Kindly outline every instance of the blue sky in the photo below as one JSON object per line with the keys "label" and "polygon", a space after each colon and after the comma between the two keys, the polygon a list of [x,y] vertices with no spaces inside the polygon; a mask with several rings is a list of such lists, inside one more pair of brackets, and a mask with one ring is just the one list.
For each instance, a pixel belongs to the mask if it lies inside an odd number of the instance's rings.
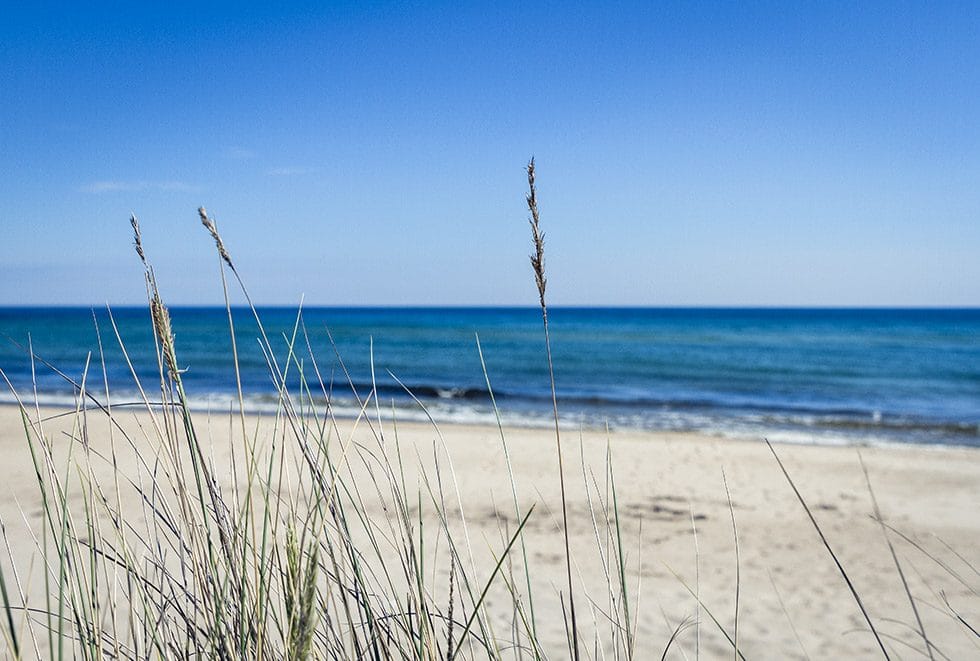
{"label": "blue sky", "polygon": [[531,153],[537,157],[552,304],[607,305],[980,305],[980,10],[975,3],[645,3],[488,3],[484,6],[429,3],[207,5],[200,3],[6,6],[0,26],[0,304],[138,304],[145,294],[127,223],[129,212],[138,214],[164,296],[172,303],[217,303],[222,299],[215,257],[194,210],[203,203],[212,212],[256,299],[264,303],[355,304],[535,304],[522,170]]}

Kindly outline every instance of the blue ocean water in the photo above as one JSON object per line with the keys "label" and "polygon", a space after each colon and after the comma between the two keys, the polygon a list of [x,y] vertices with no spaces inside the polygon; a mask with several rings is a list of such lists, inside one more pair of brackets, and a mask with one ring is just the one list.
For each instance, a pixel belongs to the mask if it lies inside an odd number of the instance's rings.
{"label": "blue ocean water", "polygon": [[[711,309],[553,308],[550,316],[559,404],[563,423],[572,426],[683,430],[801,442],[844,443],[900,442],[980,446],[980,310],[818,309]],[[368,396],[374,380],[383,406],[404,419],[423,419],[426,414],[399,382],[413,393],[437,421],[493,422],[494,416],[476,342],[478,334],[492,388],[505,424],[548,425],[551,402],[540,314],[533,308],[304,308],[305,335],[300,331],[290,381],[295,386],[300,365],[319,399],[327,392],[337,415],[354,415],[358,409],[346,373],[360,397]],[[105,397],[100,355],[104,355],[113,404],[135,400],[136,388],[106,309],[46,308],[0,308],[0,367],[20,394],[32,400],[35,379],[41,402],[74,402],[74,386],[37,361],[33,378],[28,348],[78,382],[91,352],[86,388]],[[173,308],[172,315],[178,355],[188,392],[196,406],[228,411],[236,391],[225,308]],[[250,310],[233,311],[248,408],[259,411],[275,408],[275,390]],[[111,315],[139,377],[152,386],[158,377],[148,314],[146,308],[115,308]],[[287,364],[287,342],[298,318],[296,309],[268,308],[259,311],[280,365]],[[11,402],[14,395],[4,386],[0,401]],[[325,389],[317,385],[311,350]]]}

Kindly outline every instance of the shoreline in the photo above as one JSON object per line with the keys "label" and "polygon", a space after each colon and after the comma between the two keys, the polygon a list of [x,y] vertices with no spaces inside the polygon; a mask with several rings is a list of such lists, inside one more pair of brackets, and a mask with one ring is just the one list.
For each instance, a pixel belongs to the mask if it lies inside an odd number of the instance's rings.
{"label": "shoreline", "polygon": [[[827,434],[824,428],[808,434],[806,430],[787,430],[774,427],[767,433],[754,434],[739,430],[650,428],[622,425],[584,424],[573,415],[560,417],[561,433],[578,433],[624,435],[688,435],[692,438],[710,438],[724,441],[764,443],[767,439],[775,445],[786,446],[865,449],[870,448],[915,448],[945,451],[963,450],[980,452],[980,437],[976,444],[935,442],[921,442],[914,439],[902,440],[887,438],[857,439],[843,435],[835,436]],[[506,429],[537,431],[554,430],[553,418],[548,417],[527,417],[504,410],[502,426]],[[440,428],[498,428],[493,420],[456,420],[434,413],[433,418]],[[430,423],[426,414],[416,407],[401,407],[399,411],[398,425],[426,425]],[[57,410],[63,412],[73,409],[74,404],[63,404],[52,397],[38,403],[41,410]],[[127,397],[125,401],[112,404],[114,410],[127,411],[145,409],[145,403]],[[198,415],[215,414],[217,410],[202,400],[191,403],[190,412]],[[245,417],[268,417],[277,415],[274,410],[246,408]],[[351,422],[358,416],[345,410],[333,416],[339,421]],[[0,399],[0,409],[19,407],[16,401]],[[383,409],[383,420],[390,422],[391,408]],[[29,410],[35,409],[33,402],[23,401]],[[88,411],[98,410],[98,406],[89,402]],[[367,412],[369,416],[375,415],[373,406],[369,406]],[[229,415],[225,410],[221,415]]]}

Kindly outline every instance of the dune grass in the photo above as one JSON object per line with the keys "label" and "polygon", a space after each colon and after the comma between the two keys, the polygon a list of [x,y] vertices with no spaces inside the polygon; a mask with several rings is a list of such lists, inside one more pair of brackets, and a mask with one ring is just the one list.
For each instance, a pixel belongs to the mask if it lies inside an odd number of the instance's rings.
{"label": "dune grass", "polygon": [[[300,308],[282,353],[275,348],[212,217],[201,207],[198,217],[215,244],[228,319],[237,402],[225,415],[192,411],[183,382],[179,346],[135,216],[131,218],[135,251],[142,265],[157,359],[155,383],[143,383],[109,311],[110,328],[99,328],[99,354],[90,356],[80,380],[59,372],[77,393],[66,442],[50,433],[35,388],[31,396],[16,395],[41,503],[42,521],[32,529],[36,563],[26,568],[17,561],[3,526],[8,561],[0,564],[0,621],[7,657],[65,659],[411,659],[415,660],[588,658],[601,659],[667,658],[681,639],[694,633],[693,657],[701,657],[701,613],[723,634],[735,659],[746,658],[740,638],[738,533],[734,505],[724,477],[735,543],[733,627],[728,627],[701,599],[698,573],[689,612],[657,650],[637,649],[638,615],[646,606],[639,585],[630,585],[630,552],[643,549],[626,541],[611,451],[600,478],[583,467],[581,479],[588,498],[588,521],[607,593],[586,595],[575,578],[576,559],[569,544],[565,465],[545,294],[544,247],[532,160],[527,167],[533,274],[539,295],[553,403],[565,585],[556,589],[564,611],[567,646],[557,650],[542,639],[525,527],[532,519],[549,516],[520,498],[505,430],[497,417],[502,453],[507,462],[512,513],[493,542],[472,539],[459,493],[457,473],[435,422],[432,455],[415,486],[406,477],[408,465],[423,461],[402,446],[395,412],[384,412],[375,391],[359,396],[336,348],[331,346],[346,384],[324,378]],[[246,416],[228,274],[248,303],[277,398],[276,411],[263,433]],[[142,400],[140,422],[111,406],[102,341],[118,344]],[[860,596],[773,446],[769,447],[854,597],[885,658],[890,654]],[[346,386],[359,403],[360,415],[341,426],[330,405],[333,392]],[[217,464],[209,440],[215,425],[229,425],[233,462]],[[915,652],[933,659],[941,647],[927,637],[914,597],[905,585],[922,641]],[[106,389],[98,393],[87,386],[89,370],[101,371]],[[44,581],[44,604],[29,601],[30,583]],[[875,501],[874,507],[899,573],[903,570]],[[96,417],[109,429],[108,439],[97,439],[91,428]],[[27,347],[33,366],[55,369]],[[697,530],[692,507],[691,520],[697,554]],[[967,629],[974,626],[949,606]],[[491,379],[483,367],[493,407]]]}

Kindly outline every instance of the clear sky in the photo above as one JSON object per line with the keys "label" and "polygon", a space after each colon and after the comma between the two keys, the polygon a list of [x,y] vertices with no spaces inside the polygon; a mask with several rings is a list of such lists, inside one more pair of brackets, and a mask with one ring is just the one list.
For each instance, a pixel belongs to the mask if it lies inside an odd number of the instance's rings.
{"label": "clear sky", "polygon": [[980,3],[544,3],[407,3],[262,5],[128,2],[111,5],[4,3],[0,25],[0,304],[123,304],[144,301],[140,267],[131,249],[128,214],[138,214],[163,293],[171,303],[220,303],[216,258],[194,210],[203,203],[211,211],[256,299],[265,303],[352,304],[535,304],[522,170],[531,153],[537,158],[552,304],[610,305],[980,305]]}

